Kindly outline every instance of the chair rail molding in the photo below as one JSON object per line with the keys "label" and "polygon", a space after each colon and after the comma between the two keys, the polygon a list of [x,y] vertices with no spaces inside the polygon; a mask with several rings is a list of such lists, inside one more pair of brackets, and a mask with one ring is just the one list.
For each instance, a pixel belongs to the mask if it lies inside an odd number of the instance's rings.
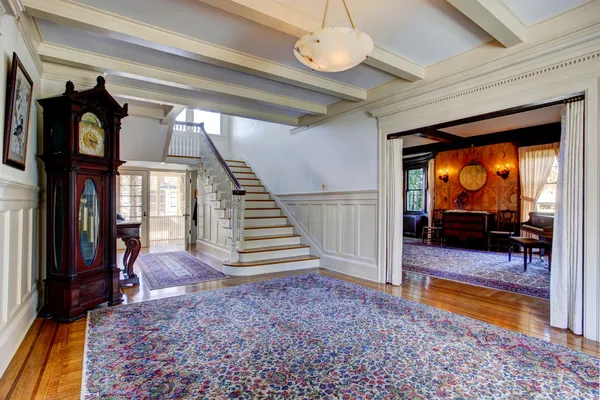
{"label": "chair rail molding", "polygon": [[37,315],[38,308],[41,304],[38,287],[40,274],[39,253],[39,203],[40,188],[9,181],[0,180],[0,363],[0,376],[3,374],[21,342]]}
{"label": "chair rail molding", "polygon": [[302,242],[310,245],[313,253],[321,258],[321,267],[371,281],[377,281],[377,220],[378,190],[294,193],[274,194],[267,181],[261,177],[260,171],[242,154],[243,159],[261,181],[276,203],[284,212],[291,224],[295,227],[296,233],[301,235]]}

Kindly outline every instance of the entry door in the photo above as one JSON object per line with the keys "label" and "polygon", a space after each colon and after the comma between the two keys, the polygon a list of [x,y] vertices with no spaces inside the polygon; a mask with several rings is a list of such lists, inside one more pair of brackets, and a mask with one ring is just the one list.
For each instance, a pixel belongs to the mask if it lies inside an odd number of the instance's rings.
{"label": "entry door", "polygon": [[[141,222],[141,243],[142,247],[148,247],[148,229],[149,225],[148,210],[149,193],[148,186],[148,171],[134,170],[125,170],[121,169],[117,182],[118,191],[117,206],[118,213],[127,221],[136,222]],[[125,249],[124,244],[122,240],[118,239],[117,246],[118,249]]]}

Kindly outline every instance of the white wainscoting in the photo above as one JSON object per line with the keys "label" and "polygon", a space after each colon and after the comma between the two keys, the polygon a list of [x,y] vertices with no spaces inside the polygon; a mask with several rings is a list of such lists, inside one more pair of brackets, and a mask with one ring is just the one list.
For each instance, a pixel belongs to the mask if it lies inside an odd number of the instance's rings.
{"label": "white wainscoting", "polygon": [[38,294],[39,272],[39,188],[32,186],[0,180],[0,376],[2,375],[34,320],[37,314],[39,302]]}
{"label": "white wainscoting", "polygon": [[285,194],[273,195],[301,236],[304,242],[311,245],[311,252],[322,257],[320,266],[354,276],[375,281],[377,280],[377,229],[378,191],[329,192]]}
{"label": "white wainscoting", "polygon": [[219,219],[218,212],[214,210],[211,200],[207,196],[202,183],[202,178],[198,177],[198,215],[197,238],[197,248],[222,260],[228,260],[230,249],[226,246],[230,243],[227,237],[227,232],[224,228]]}

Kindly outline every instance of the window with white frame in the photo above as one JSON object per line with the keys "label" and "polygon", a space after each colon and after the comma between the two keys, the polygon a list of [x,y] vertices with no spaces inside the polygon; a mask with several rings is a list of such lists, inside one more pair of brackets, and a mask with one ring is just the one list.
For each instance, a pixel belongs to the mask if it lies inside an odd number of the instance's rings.
{"label": "window with white frame", "polygon": [[221,125],[221,114],[219,113],[210,112],[196,109],[184,109],[176,118],[176,122],[183,122],[204,123],[204,128],[208,134],[217,135],[221,135],[222,126]]}
{"label": "window with white frame", "polygon": [[557,186],[559,169],[558,158],[555,156],[554,161],[552,168],[545,185],[535,203],[537,212],[554,213],[555,209]]}

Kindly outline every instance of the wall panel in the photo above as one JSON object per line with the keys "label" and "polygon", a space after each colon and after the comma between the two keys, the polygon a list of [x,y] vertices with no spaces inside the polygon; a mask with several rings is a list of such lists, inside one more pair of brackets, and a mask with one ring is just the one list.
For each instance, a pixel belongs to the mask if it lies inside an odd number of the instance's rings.
{"label": "wall panel", "polygon": [[39,217],[38,188],[13,182],[0,181],[0,376],[3,373],[38,312],[38,279],[40,266],[38,253]]}

